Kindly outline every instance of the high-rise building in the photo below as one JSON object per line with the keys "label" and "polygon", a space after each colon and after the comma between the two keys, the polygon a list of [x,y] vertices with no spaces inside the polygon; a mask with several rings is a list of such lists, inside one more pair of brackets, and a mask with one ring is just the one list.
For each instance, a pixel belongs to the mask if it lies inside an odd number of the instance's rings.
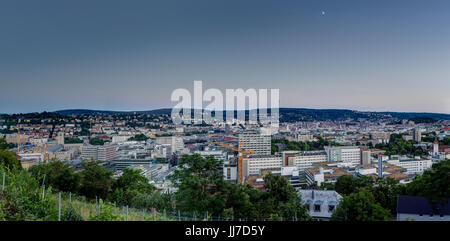
{"label": "high-rise building", "polygon": [[363,165],[370,164],[371,162],[371,151],[366,148],[367,149],[361,149],[361,164]]}
{"label": "high-rise building", "polygon": [[435,140],[433,144],[433,156],[435,156],[439,155],[439,144],[438,140]]}
{"label": "high-rise building", "polygon": [[240,134],[239,137],[239,141],[241,144],[241,148],[248,151],[252,151],[252,155],[270,155],[271,153],[271,136],[269,135],[264,135],[256,131],[247,131],[245,132]]}
{"label": "high-rise building", "polygon": [[421,142],[421,132],[420,128],[414,128],[412,132],[412,139],[417,142]]}

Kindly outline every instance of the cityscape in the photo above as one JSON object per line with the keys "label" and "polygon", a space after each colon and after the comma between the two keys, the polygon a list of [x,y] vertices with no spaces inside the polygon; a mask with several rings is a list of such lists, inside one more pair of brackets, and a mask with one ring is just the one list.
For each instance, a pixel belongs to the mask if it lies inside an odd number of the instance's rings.
{"label": "cityscape", "polygon": [[118,225],[118,227],[94,228],[100,234],[132,231],[123,225],[144,223],[139,233],[184,239],[278,238],[283,233],[339,236],[351,224],[362,224],[367,232],[377,229],[374,223],[411,225],[450,220],[450,27],[450,2],[442,0],[425,1],[281,0],[214,1],[210,0],[163,0],[21,1],[5,0],[0,7],[0,203],[0,230],[10,230],[2,224],[29,225],[49,221],[63,225],[70,224],[69,232],[78,234],[71,224],[85,221],[91,225]]}

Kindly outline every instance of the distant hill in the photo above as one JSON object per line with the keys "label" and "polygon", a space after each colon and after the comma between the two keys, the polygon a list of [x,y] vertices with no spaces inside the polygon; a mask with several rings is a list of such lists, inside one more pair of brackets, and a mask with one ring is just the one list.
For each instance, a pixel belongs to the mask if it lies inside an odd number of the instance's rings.
{"label": "distant hill", "polygon": [[120,114],[129,114],[133,113],[146,114],[157,114],[155,115],[162,114],[169,114],[171,113],[171,109],[166,108],[168,109],[160,109],[144,111],[118,111],[100,110],[80,109],[73,109],[59,110],[54,112],[60,114],[65,115],[99,115]]}
{"label": "distant hill", "polygon": [[[404,112],[380,112],[358,111],[346,109],[318,109],[296,108],[279,108],[280,122],[305,121],[311,121],[316,120],[320,121],[333,120],[342,120],[351,119],[356,120],[361,118],[366,119],[377,119],[391,117],[399,119],[416,120],[450,120],[450,114],[434,113]],[[163,109],[159,109],[144,111],[118,111],[100,110],[78,109],[72,109],[56,111],[54,112],[63,115],[92,115],[125,114],[137,113],[142,114],[153,114],[158,115],[171,113],[171,108],[165,108]],[[246,111],[246,115],[248,115],[248,111]],[[225,112],[221,114],[225,116]]]}

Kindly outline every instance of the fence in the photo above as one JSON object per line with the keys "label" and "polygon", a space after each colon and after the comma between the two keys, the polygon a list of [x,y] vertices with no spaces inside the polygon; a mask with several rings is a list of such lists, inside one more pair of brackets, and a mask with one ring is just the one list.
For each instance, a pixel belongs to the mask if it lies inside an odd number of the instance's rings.
{"label": "fence", "polygon": [[[186,212],[174,209],[170,210],[159,210],[155,208],[148,208],[140,209],[132,207],[116,205],[116,204],[104,201],[99,198],[92,200],[87,199],[83,196],[75,195],[77,194],[60,192],[55,194],[45,185],[45,174],[41,184],[35,184],[29,175],[24,175],[24,170],[19,174],[0,168],[0,175],[2,179],[1,188],[2,195],[6,192],[12,192],[18,194],[26,192],[37,197],[42,201],[48,201],[51,205],[46,208],[50,209],[54,208],[57,212],[57,218],[44,220],[62,221],[64,213],[70,208],[72,209],[84,220],[113,221],[111,220],[126,221],[248,221],[247,219],[230,217],[213,216],[207,212],[202,213],[190,212]],[[281,218],[281,220],[290,221],[295,221],[296,218],[290,220]]]}

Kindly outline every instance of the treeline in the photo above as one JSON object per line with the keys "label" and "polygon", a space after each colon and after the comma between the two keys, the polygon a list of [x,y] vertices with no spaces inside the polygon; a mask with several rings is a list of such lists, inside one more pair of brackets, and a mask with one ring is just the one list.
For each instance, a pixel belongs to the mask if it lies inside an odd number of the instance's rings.
{"label": "treeline", "polygon": [[330,141],[328,141],[321,137],[320,138],[319,136],[318,141],[308,142],[302,142],[290,141],[286,139],[272,139],[271,144],[272,155],[273,154],[282,150],[277,146],[280,144],[285,147],[282,149],[285,151],[303,151],[324,150],[325,145],[326,146],[340,146],[340,144],[336,142]]}
{"label": "treeline", "polygon": [[403,136],[402,134],[398,134],[392,133],[390,137],[389,143],[379,143],[375,145],[375,148],[385,150],[385,155],[410,155],[419,156],[427,154],[421,149],[423,148],[420,147],[415,147],[416,142],[411,140],[407,141],[402,138]]}

